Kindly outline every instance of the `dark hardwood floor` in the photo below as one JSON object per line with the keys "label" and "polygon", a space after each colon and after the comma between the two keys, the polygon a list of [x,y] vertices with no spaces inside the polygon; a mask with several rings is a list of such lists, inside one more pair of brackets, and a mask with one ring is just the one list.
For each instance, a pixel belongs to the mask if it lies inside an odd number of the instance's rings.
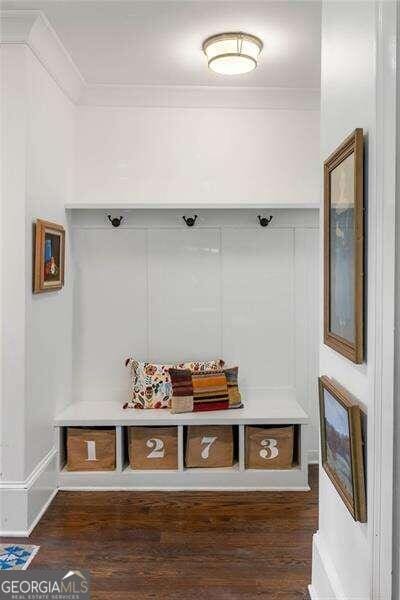
{"label": "dark hardwood floor", "polygon": [[[270,600],[291,600],[308,598],[307,586],[311,576],[311,554],[312,534],[317,530],[318,476],[317,467],[310,467],[311,492],[84,492],[60,492],[29,539],[29,543],[38,544],[41,548],[31,567],[88,569],[91,574],[93,600],[243,599],[264,598]],[[6,541],[27,543],[26,539],[10,538]]]}

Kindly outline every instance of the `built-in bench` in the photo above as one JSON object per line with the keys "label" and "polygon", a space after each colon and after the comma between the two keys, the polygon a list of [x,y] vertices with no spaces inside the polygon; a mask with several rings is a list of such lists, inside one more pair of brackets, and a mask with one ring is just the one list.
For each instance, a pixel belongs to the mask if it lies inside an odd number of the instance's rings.
{"label": "built-in bench", "polygon": [[[55,422],[59,452],[59,489],[234,489],[239,490],[258,489],[281,490],[308,490],[307,459],[303,433],[309,422],[309,418],[297,400],[294,389],[265,389],[243,391],[244,408],[232,410],[200,413],[172,414],[167,410],[151,410],[123,409],[119,403],[89,401],[72,403],[56,417]],[[178,426],[178,470],[152,471],[133,470],[128,466],[127,449],[127,426],[165,426]],[[112,471],[70,472],[66,470],[66,427],[116,427],[116,469]],[[188,425],[233,425],[237,441],[236,461],[232,468],[185,468],[184,463],[184,444],[186,429]],[[261,425],[268,426],[293,425],[295,434],[293,467],[289,469],[247,469],[245,462],[245,425]]]}

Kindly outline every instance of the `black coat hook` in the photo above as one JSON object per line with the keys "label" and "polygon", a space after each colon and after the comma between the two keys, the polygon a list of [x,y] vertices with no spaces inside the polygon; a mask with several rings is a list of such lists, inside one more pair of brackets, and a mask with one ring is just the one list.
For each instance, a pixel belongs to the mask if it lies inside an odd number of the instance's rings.
{"label": "black coat hook", "polygon": [[261,226],[264,227],[268,226],[272,220],[274,216],[270,215],[268,219],[268,217],[263,217],[260,215],[258,215],[258,219]]}
{"label": "black coat hook", "polygon": [[193,227],[197,219],[198,215],[194,215],[194,217],[188,217],[184,216],[182,217],[188,227]]}
{"label": "black coat hook", "polygon": [[123,217],[121,215],[119,218],[117,217],[112,218],[111,215],[108,215],[108,218],[111,223],[113,226],[114,227],[119,227],[122,221],[123,221]]}

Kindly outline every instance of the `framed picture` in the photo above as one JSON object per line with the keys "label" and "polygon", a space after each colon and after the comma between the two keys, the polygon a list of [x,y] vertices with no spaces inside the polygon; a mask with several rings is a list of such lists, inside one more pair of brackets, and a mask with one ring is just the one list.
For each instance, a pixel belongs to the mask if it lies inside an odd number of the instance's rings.
{"label": "framed picture", "polygon": [[363,270],[364,260],[363,227],[364,214],[363,199],[363,129],[356,129],[324,163],[324,343],[355,363],[363,363]]}
{"label": "framed picture", "polygon": [[352,400],[348,392],[324,375],[319,380],[320,402],[320,423],[322,464],[325,470],[355,521],[365,522],[367,517],[364,466],[361,415],[360,407]]}
{"label": "framed picture", "polygon": [[38,219],[35,225],[34,275],[33,289],[34,293],[40,293],[59,290],[63,287],[64,283],[65,249],[65,229],[60,225]]}

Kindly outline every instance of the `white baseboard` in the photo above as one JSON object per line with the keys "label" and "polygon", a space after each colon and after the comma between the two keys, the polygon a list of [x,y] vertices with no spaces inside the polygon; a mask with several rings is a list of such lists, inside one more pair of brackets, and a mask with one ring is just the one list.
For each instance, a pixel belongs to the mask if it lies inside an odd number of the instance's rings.
{"label": "white baseboard", "polygon": [[311,583],[308,587],[308,589],[311,600],[318,600],[318,598],[316,594],[315,590],[312,584]]}
{"label": "white baseboard", "polygon": [[307,456],[309,466],[311,464],[319,464],[319,451],[317,450],[309,450]]}
{"label": "white baseboard", "polygon": [[52,492],[45,504],[42,507],[31,524],[29,526],[27,535],[29,536],[32,532],[43,516],[52,502],[54,498],[57,494],[59,489],[55,488]]}
{"label": "white baseboard", "polygon": [[183,491],[192,492],[202,491],[229,492],[235,493],[238,492],[252,492],[256,491],[271,492],[310,492],[310,486],[298,487],[273,487],[269,488],[261,487],[241,487],[221,486],[217,487],[213,486],[194,486],[190,487],[182,486],[172,486],[162,487],[158,486],[142,487],[135,485],[128,485],[124,486],[118,485],[97,486],[91,485],[71,485],[63,484],[59,486],[58,491],[84,491],[93,492],[112,491],[165,492]]}
{"label": "white baseboard", "polygon": [[309,593],[312,600],[346,600],[346,596],[344,595],[338,574],[331,560],[327,549],[318,531],[313,537],[312,570],[312,581],[309,587]]}
{"label": "white baseboard", "polygon": [[43,515],[57,493],[57,466],[56,462],[57,454],[56,448],[52,448],[24,481],[2,481],[0,485],[1,505],[1,515],[0,536],[11,537],[28,537]]}

